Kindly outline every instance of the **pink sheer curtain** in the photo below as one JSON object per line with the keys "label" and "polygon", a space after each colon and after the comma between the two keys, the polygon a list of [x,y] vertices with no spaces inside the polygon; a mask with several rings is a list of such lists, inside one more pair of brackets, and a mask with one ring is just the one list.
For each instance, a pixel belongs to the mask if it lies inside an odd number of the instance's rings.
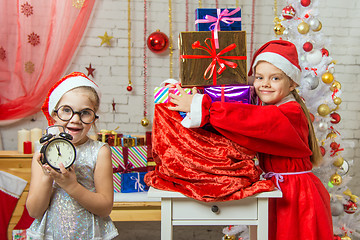
{"label": "pink sheer curtain", "polygon": [[65,71],[71,60],[77,48],[85,30],[93,8],[95,0],[0,0],[0,21],[1,25],[0,30],[0,122],[6,122],[12,120],[20,119],[38,112],[50,87],[58,80]]}

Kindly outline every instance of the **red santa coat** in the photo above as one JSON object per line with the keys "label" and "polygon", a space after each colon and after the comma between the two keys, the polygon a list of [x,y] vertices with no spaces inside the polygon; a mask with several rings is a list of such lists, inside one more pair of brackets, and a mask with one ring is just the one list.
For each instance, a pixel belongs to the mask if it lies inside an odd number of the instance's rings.
{"label": "red santa coat", "polygon": [[[278,106],[273,105],[263,106],[248,105],[239,103],[230,103],[216,102],[212,103],[208,96],[204,95],[202,100],[201,121],[201,126],[209,122],[217,131],[240,145],[259,153],[259,160],[261,168],[266,172],[282,173],[307,171],[313,169],[310,160],[311,151],[308,145],[308,137],[309,133],[307,119],[300,106],[296,101],[291,101]],[[328,240],[333,239],[333,233],[329,194],[319,179],[312,173],[291,175],[283,175],[283,182],[279,183],[284,197],[280,199],[271,199],[269,205],[269,240],[276,240],[297,240]],[[276,179],[272,176],[272,180],[276,183]]]}

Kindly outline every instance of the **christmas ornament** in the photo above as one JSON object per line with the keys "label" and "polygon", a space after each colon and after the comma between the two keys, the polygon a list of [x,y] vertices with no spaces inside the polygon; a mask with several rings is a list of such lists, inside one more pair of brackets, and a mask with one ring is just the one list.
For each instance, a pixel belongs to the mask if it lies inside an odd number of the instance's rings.
{"label": "christmas ornament", "polygon": [[130,83],[127,87],[127,91],[130,91],[128,92],[132,91],[133,88],[132,87]]}
{"label": "christmas ornament", "polygon": [[341,167],[344,162],[344,161],[343,157],[338,157],[333,163],[333,165],[337,167]]}
{"label": "christmas ornament", "polygon": [[339,148],[339,146],[336,142],[332,142],[330,145],[330,148],[333,150],[335,150]]}
{"label": "christmas ornament", "polygon": [[315,18],[311,18],[308,23],[309,23],[310,29],[313,30],[313,31],[318,29],[320,25],[320,21],[319,20]]}
{"label": "christmas ornament", "polygon": [[328,129],[328,125],[327,122],[323,121],[320,121],[318,125],[318,127],[319,131],[324,132]]}
{"label": "christmas ornament", "polygon": [[282,16],[286,19],[288,20],[293,18],[295,16],[296,12],[294,8],[290,5],[285,7],[284,7],[282,11]]}
{"label": "christmas ornament", "polygon": [[321,104],[318,108],[317,110],[320,116],[324,116],[323,117],[329,114],[330,112],[330,107],[329,109],[328,105],[325,104]]}
{"label": "christmas ornament", "polygon": [[311,29],[315,32],[317,32],[321,30],[322,28],[322,24],[323,23],[319,22],[319,25],[317,29]]}
{"label": "christmas ornament", "polygon": [[344,211],[349,214],[354,214],[357,210],[357,204],[354,202],[350,200],[348,202],[344,204]]}
{"label": "christmas ornament", "polygon": [[328,71],[333,74],[335,71],[335,69],[333,65],[330,65],[327,70]]}
{"label": "christmas ornament", "polygon": [[150,34],[147,40],[147,45],[150,50],[155,53],[159,53],[163,52],[168,48],[169,44],[169,40],[167,36],[162,32],[159,31],[161,30],[156,30],[156,31]]}
{"label": "christmas ornament", "polygon": [[141,121],[141,125],[145,127],[149,125],[150,122],[149,121],[145,116]]}
{"label": "christmas ornament", "polygon": [[128,10],[127,8],[128,17],[127,15],[128,31],[128,82],[127,91],[130,92],[131,92],[133,88],[132,87],[132,80],[131,82],[132,77],[131,66],[132,68],[131,55],[131,49],[132,51],[131,42],[131,2],[132,1],[128,0],[128,5],[127,3]]}
{"label": "christmas ornament", "polygon": [[333,74],[329,73],[330,72],[325,72],[322,76],[321,78],[322,80],[325,84],[329,84],[333,82],[334,78]]}
{"label": "christmas ornament", "polygon": [[90,62],[89,67],[86,67],[86,68],[88,72],[87,76],[92,75],[90,76],[94,77],[93,73],[95,70],[95,68],[92,68],[91,64]]}
{"label": "christmas ornament", "polygon": [[330,182],[334,185],[340,185],[342,182],[342,178],[337,172],[330,177]]}
{"label": "christmas ornament", "polygon": [[[172,20],[172,0],[168,0],[168,14],[169,20],[168,18],[169,26],[169,78],[173,79],[173,32],[172,27],[173,29]],[[216,3],[216,6],[218,5],[217,1]]]}
{"label": "christmas ornament", "polygon": [[[345,160],[343,160],[342,166],[341,164],[339,171],[338,169],[338,173],[342,176],[344,176],[348,173],[349,169],[349,163]],[[354,202],[356,202],[355,200]]]}
{"label": "christmas ornament", "polygon": [[344,207],[342,203],[336,199],[331,199],[330,204],[331,208],[331,212],[332,216],[340,216],[344,211]]}
{"label": "christmas ornament", "polygon": [[312,122],[314,122],[315,118],[313,114],[311,113],[309,113],[311,121]]}
{"label": "christmas ornament", "polygon": [[115,114],[116,110],[116,104],[113,98],[112,103],[112,110]]}
{"label": "christmas ornament", "polygon": [[314,49],[306,54],[306,58],[307,62],[311,65],[316,65],[320,63],[322,59],[322,55],[321,51],[317,49]]}
{"label": "christmas ornament", "polygon": [[226,235],[222,238],[225,240],[236,240],[235,236],[233,235]]}
{"label": "christmas ornament", "polygon": [[285,27],[284,27],[279,23],[277,23],[274,28],[274,31],[276,35],[282,35],[285,29]]}
{"label": "christmas ornament", "polygon": [[347,234],[346,232],[345,234],[342,238],[341,236],[341,240],[352,240]]}
{"label": "christmas ornament", "polygon": [[331,138],[329,139],[333,139],[337,137],[337,134],[333,131],[331,131],[328,135],[327,133],[326,139]]}
{"label": "christmas ornament", "polygon": [[303,50],[306,52],[310,52],[313,48],[313,44],[310,42],[305,42],[303,45]]}
{"label": "christmas ornament", "polygon": [[302,81],[303,81],[305,87],[306,86],[309,90],[313,90],[317,88],[319,84],[319,78],[317,77],[312,77],[311,75],[307,75],[309,76],[304,77]]}
{"label": "christmas ornament", "polygon": [[310,29],[309,24],[305,23],[307,22],[302,21],[298,26],[297,28],[299,33],[302,34],[306,34],[310,31],[308,30]]}
{"label": "christmas ornament", "polygon": [[329,121],[333,124],[336,124],[340,122],[341,118],[341,117],[338,113],[334,112],[330,114],[331,120]]}
{"label": "christmas ornament", "polygon": [[105,32],[104,36],[97,36],[102,40],[100,46],[101,46],[105,43],[109,46],[111,46],[110,40],[114,37],[112,36],[108,36],[107,32]]}
{"label": "christmas ornament", "polygon": [[144,38],[143,56],[144,60],[143,61],[143,79],[144,83],[143,87],[144,91],[143,108],[143,116],[145,120],[147,116],[147,50],[146,46],[147,42],[146,35],[147,37],[147,0],[144,0],[144,27],[143,40]]}
{"label": "christmas ornament", "polygon": [[322,48],[321,51],[322,52],[322,56],[329,56],[329,52],[326,48]]}
{"label": "christmas ornament", "polygon": [[330,88],[330,89],[333,93],[335,90],[335,89],[340,90],[341,89],[341,85],[338,81],[334,80]]}
{"label": "christmas ornament", "polygon": [[334,104],[336,105],[340,105],[342,103],[342,99],[339,97],[335,97],[333,100]]}
{"label": "christmas ornament", "polygon": [[351,189],[348,189],[344,191],[343,194],[350,197],[350,200],[355,203],[357,202],[357,198],[360,198],[358,196],[351,194],[353,193],[349,190]]}
{"label": "christmas ornament", "polygon": [[311,4],[311,0],[301,0],[301,2],[300,2],[303,7],[307,7]]}
{"label": "christmas ornament", "polygon": [[318,147],[320,148],[320,151],[323,157],[326,153],[326,151],[324,147],[322,146]]}
{"label": "christmas ornament", "polygon": [[[334,235],[333,238],[333,240],[341,240],[341,237],[337,235]],[[334,215],[333,214],[333,216],[334,216]]]}

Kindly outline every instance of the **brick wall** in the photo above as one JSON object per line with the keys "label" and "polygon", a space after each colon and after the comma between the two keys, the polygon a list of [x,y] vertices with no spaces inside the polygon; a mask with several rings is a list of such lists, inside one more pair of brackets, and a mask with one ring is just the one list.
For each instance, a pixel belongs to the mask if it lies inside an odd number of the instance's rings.
{"label": "brick wall", "polygon": [[[131,65],[133,88],[133,92],[127,92],[126,87],[128,82],[127,13],[127,1],[112,0],[99,0],[95,7],[94,14],[83,40],[67,72],[80,71],[87,73],[85,68],[91,63],[96,70],[94,79],[100,86],[103,94],[98,125],[98,129],[115,129],[128,134],[141,134],[151,129],[151,125],[145,129],[139,122],[143,117],[143,44],[143,1],[135,0],[131,2],[132,29],[131,33],[132,43],[132,53]],[[334,0],[322,0],[319,4],[319,18],[323,26],[322,30],[325,36],[329,38],[331,44],[327,48],[333,58],[337,60],[335,77],[342,85],[342,102],[339,113],[342,118],[338,128],[347,145],[345,159],[354,160],[355,164],[351,170],[351,174],[354,178],[350,184],[354,193],[360,193],[360,186],[354,182],[360,181],[360,176],[355,176],[356,169],[360,169],[359,159],[360,155],[359,143],[360,135],[360,100],[359,93],[360,69],[359,65],[360,59],[360,33],[359,20],[360,2],[353,0],[342,1]],[[147,105],[150,121],[153,115],[152,91],[154,87],[170,76],[169,59],[169,54],[156,55],[148,50],[148,88]],[[254,49],[269,40],[274,38],[273,31],[273,1],[265,0],[257,0],[256,9],[254,40]],[[45,127],[46,123],[43,114],[39,113],[7,126],[0,126],[0,132],[2,136],[3,150],[15,150],[17,146],[17,131],[22,128]],[[148,35],[158,29],[169,35],[168,0],[148,0]],[[174,46],[173,67],[173,76],[177,79],[178,73],[178,57],[177,36],[180,31],[185,31],[185,0],[172,0],[172,20]],[[242,18],[243,30],[247,30],[247,47],[250,51],[251,13],[251,1],[239,0],[239,4],[242,8]],[[189,4],[189,30],[193,30],[194,9],[198,7],[198,1],[192,0]],[[104,34],[106,30],[109,35],[114,37],[111,41],[112,47],[100,46],[101,39],[97,37]],[[236,0],[220,0],[220,7],[234,7]],[[202,1],[202,7],[215,7],[215,1]],[[286,5],[285,0],[278,0],[278,13]],[[112,104],[113,98],[116,104],[116,113],[112,112]]]}

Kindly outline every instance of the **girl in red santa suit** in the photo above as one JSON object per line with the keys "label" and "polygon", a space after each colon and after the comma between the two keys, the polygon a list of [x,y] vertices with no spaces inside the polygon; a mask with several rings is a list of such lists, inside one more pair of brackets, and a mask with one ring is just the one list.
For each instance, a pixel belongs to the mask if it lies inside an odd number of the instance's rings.
{"label": "girl in red santa suit", "polygon": [[219,133],[247,148],[258,152],[260,166],[265,173],[264,177],[272,180],[283,193],[283,197],[279,199],[270,199],[269,208],[269,240],[276,240],[284,239],[329,240],[333,239],[332,219],[330,209],[330,196],[321,182],[311,171],[312,167],[320,164],[322,158],[307,108],[295,89],[300,83],[301,70],[295,45],[287,41],[281,40],[274,40],[265,44],[255,53],[248,76],[255,75],[254,86],[262,104],[258,106],[231,102],[212,102],[209,96],[196,93],[196,89],[193,89],[196,94],[188,95],[178,86],[181,96],[171,94],[171,102],[177,106],[168,109],[187,112],[187,117],[182,121],[182,125],[189,128],[200,127],[209,122]]}

